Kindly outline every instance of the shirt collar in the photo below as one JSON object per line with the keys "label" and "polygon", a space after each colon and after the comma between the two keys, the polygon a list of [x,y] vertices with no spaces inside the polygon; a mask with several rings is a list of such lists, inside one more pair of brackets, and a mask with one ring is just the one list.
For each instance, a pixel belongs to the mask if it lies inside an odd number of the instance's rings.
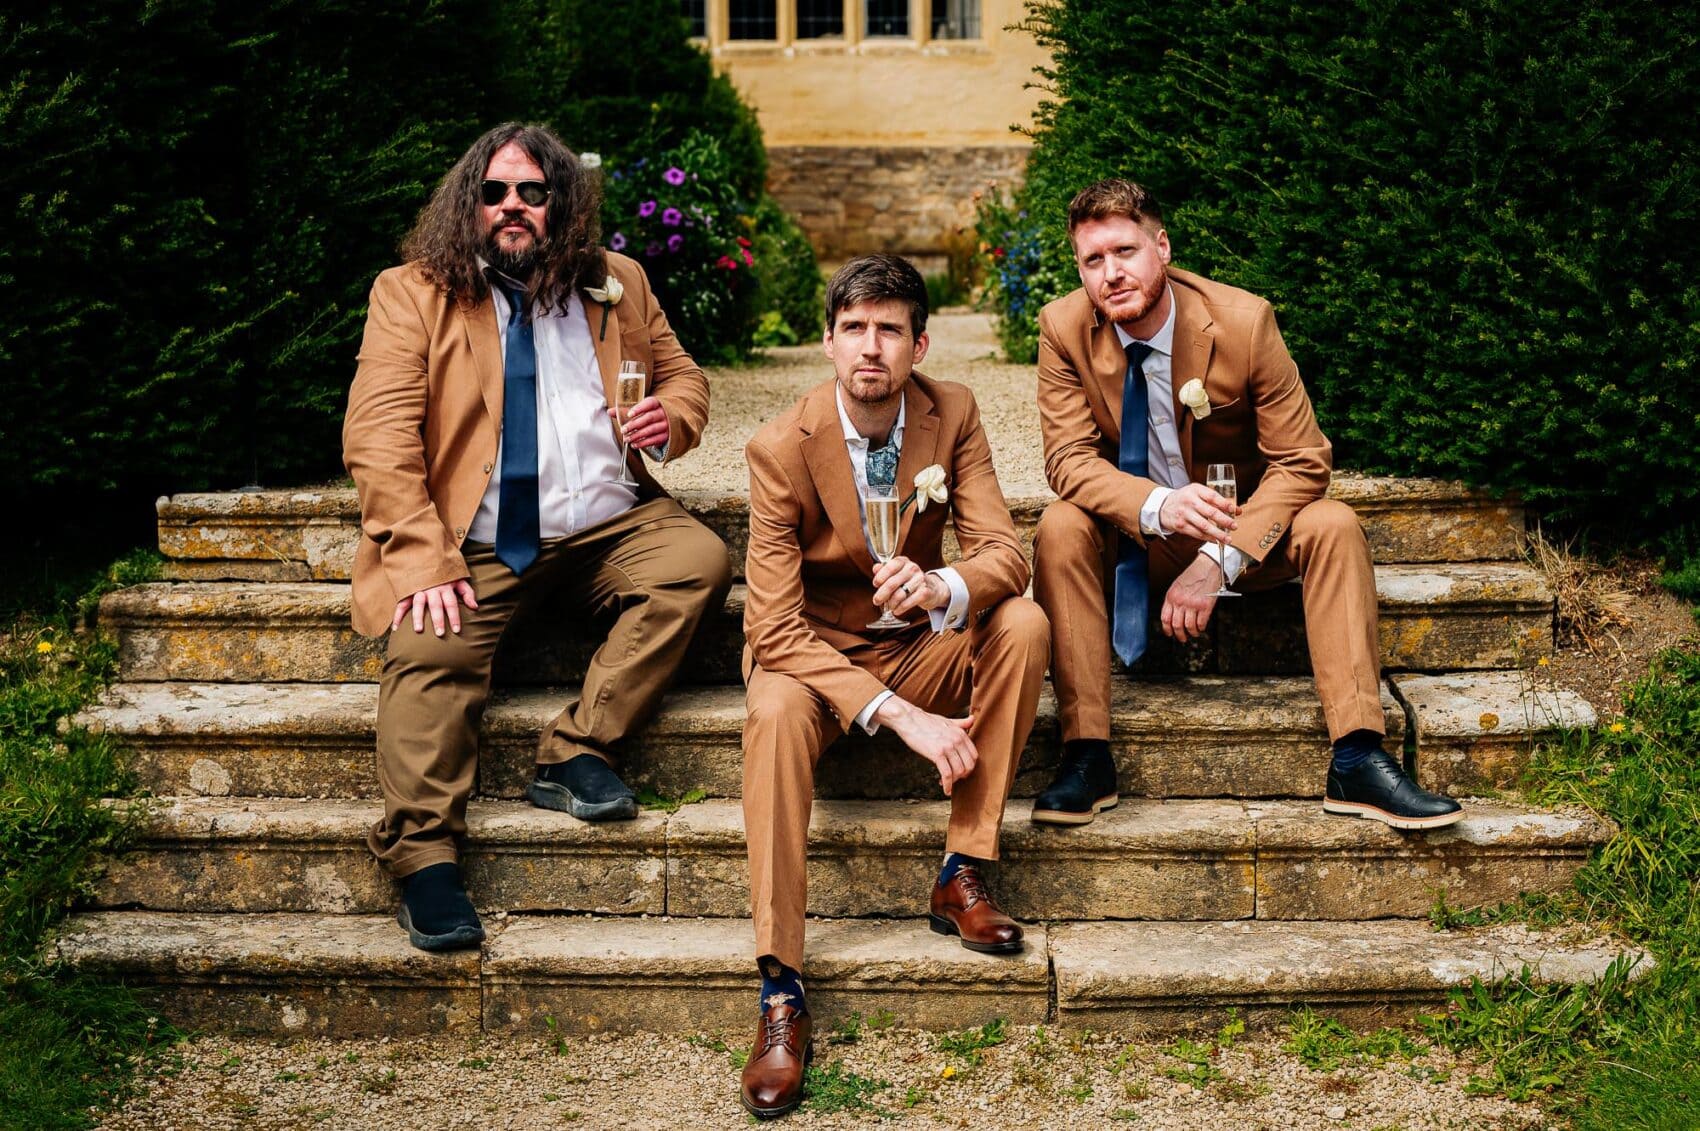
{"label": "shirt collar", "polygon": [[[1165,283],[1170,303],[1170,310],[1162,327],[1145,342],[1155,352],[1172,358],[1172,346],[1176,321],[1176,305],[1172,285]],[[1115,331],[1124,350],[1132,342],[1137,340],[1119,324],[1115,324]]]}
{"label": "shirt collar", "polygon": [[[835,401],[846,443],[853,447],[868,448],[870,442],[856,430],[849,417],[843,404],[841,387],[834,381]],[[899,413],[891,434],[890,440],[900,444],[906,417],[906,395],[900,399]]]}

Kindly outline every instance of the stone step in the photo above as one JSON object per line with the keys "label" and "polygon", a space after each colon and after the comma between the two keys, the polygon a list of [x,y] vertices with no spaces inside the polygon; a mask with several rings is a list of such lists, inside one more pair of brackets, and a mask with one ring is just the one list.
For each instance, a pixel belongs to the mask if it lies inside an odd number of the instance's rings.
{"label": "stone step", "polygon": [[1399,675],[1392,686],[1417,728],[1415,738],[1421,754],[1414,769],[1423,787],[1460,797],[1473,791],[1510,789],[1519,782],[1536,742],[1558,738],[1564,731],[1592,728],[1598,721],[1594,708],[1580,694],[1554,685],[1536,670]]}
{"label": "stone step", "polygon": [[[177,580],[344,580],[349,577],[359,528],[358,498],[352,487],[317,490],[178,494],[157,500],[160,551],[169,559],[169,576]],[[1524,513],[1521,504],[1444,481],[1338,475],[1328,493],[1358,510],[1377,561],[1418,563],[1516,559],[1523,553]],[[741,493],[682,489],[674,495],[727,543],[740,577],[747,544],[747,498]],[[1022,494],[1012,489],[1007,500],[1028,551],[1039,515],[1054,496],[1047,491]]]}
{"label": "stone step", "polygon": [[[180,1027],[210,1032],[298,1038],[427,1034],[553,1036],[615,1030],[724,1032],[732,1043],[748,1040],[755,995],[749,921],[518,916],[492,921],[483,951],[431,956],[411,948],[391,917],[290,914],[228,915],[110,912],[73,915],[57,938],[57,955],[76,970],[160,989],[165,1017]],[[804,969],[818,1031],[852,1016],[889,1012],[900,1026],[939,1029],[974,1027],[995,1019],[1160,1033],[1217,1028],[1232,1008],[1256,1025],[1278,1022],[1291,1007],[1310,1006],[1372,1026],[1439,1006],[1454,987],[1529,970],[1541,982],[1592,982],[1623,952],[1643,974],[1652,960],[1606,939],[1510,927],[1436,933],[1422,922],[1034,924],[1020,956],[975,955],[917,921],[811,921]]]}
{"label": "stone step", "polygon": [[[1126,801],[1085,827],[1062,830],[1030,823],[1030,802],[1010,805],[994,885],[1006,910],[1019,918],[1197,920],[1258,919],[1363,919],[1425,916],[1441,893],[1453,907],[1495,904],[1525,892],[1559,891],[1611,829],[1595,817],[1472,801],[1465,821],[1430,833],[1402,834],[1375,822],[1326,817],[1317,802]],[[737,918],[749,912],[743,807],[735,800],[711,800],[625,822],[591,825],[519,802],[472,803],[462,858],[474,899],[484,910]],[[381,805],[369,801],[183,798],[160,801],[139,848],[112,862],[94,890],[94,906],[192,912],[384,912],[396,898],[364,844]],[[827,801],[814,805],[809,854],[810,910],[828,917],[899,917],[921,913],[943,852],[948,802]]]}
{"label": "stone step", "polygon": [[[146,683],[113,685],[77,722],[123,739],[142,788],[156,795],[379,797],[373,762],[377,689],[373,684]],[[1328,750],[1327,731],[1309,678],[1200,676],[1113,683],[1112,736],[1124,797],[1321,797]],[[744,695],[742,687],[682,687],[669,694],[658,717],[623,750],[620,770],[628,783],[664,796],[741,796]],[[533,774],[537,736],[568,698],[564,688],[525,688],[497,691],[484,715],[478,793],[487,797],[519,799]],[[870,739],[859,732],[840,739],[818,763],[817,795],[823,798],[938,798],[934,769],[887,732]],[[1060,750],[1054,699],[1047,690],[1014,787],[1014,797],[1034,797],[1053,778]],[[1403,739],[1405,715],[1390,692],[1384,692],[1384,718],[1394,747]],[[1447,747],[1447,759],[1462,767],[1474,752]]]}
{"label": "stone step", "polygon": [[[383,640],[359,637],[349,624],[349,587],[340,583],[191,582],[146,584],[110,593],[100,602],[100,624],[118,634],[120,677],[128,681],[329,682],[376,680],[381,670]],[[1515,563],[1433,565],[1385,565],[1376,567],[1383,663],[1390,670],[1440,671],[1515,667],[1552,650],[1553,600],[1543,576],[1531,567]],[[1162,673],[1218,671],[1225,674],[1300,674],[1308,670],[1298,585],[1225,603],[1208,639],[1182,649],[1155,648],[1142,667]],[[515,629],[496,660],[496,680],[507,685],[576,682],[596,641],[561,630],[577,618],[545,609]],[[744,588],[734,586],[720,615],[705,618],[684,668],[693,683],[735,683],[740,677]]]}

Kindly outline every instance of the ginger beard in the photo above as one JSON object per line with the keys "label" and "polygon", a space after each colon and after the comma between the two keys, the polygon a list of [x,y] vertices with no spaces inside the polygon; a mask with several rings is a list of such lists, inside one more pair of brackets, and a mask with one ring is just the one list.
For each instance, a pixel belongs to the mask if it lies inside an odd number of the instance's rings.
{"label": "ginger beard", "polygon": [[[1092,303],[1106,319],[1127,329],[1137,337],[1146,337],[1160,327],[1166,288],[1166,267],[1171,256],[1166,230],[1125,216],[1112,216],[1080,222],[1071,236],[1081,283]],[[1157,325],[1141,326],[1148,321],[1157,321]]]}

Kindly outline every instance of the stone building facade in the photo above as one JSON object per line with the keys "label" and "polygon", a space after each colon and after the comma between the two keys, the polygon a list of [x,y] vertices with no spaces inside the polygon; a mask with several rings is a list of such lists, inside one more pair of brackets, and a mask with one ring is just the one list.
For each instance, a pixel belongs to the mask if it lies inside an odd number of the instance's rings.
{"label": "stone building facade", "polygon": [[1006,185],[1020,177],[1030,142],[1017,130],[1029,126],[1041,92],[1031,86],[1047,56],[1028,33],[1012,26],[1024,17],[1023,0],[683,0],[700,42],[758,112],[770,157],[770,186],[776,198],[799,218],[825,263],[868,251],[894,251],[916,258],[926,270],[938,270],[973,218],[973,193],[993,180]]}

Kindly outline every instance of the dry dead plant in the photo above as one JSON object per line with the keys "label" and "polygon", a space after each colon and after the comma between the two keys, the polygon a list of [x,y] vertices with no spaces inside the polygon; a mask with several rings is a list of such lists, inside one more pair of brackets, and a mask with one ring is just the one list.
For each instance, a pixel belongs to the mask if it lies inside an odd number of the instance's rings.
{"label": "dry dead plant", "polygon": [[1542,572],[1556,599],[1559,640],[1560,644],[1578,642],[1589,651],[1599,653],[1606,641],[1620,654],[1624,648],[1613,630],[1629,627],[1633,593],[1619,584],[1613,573],[1577,552],[1573,539],[1560,544],[1545,537],[1543,530],[1537,525],[1529,534],[1527,554],[1532,564]]}

